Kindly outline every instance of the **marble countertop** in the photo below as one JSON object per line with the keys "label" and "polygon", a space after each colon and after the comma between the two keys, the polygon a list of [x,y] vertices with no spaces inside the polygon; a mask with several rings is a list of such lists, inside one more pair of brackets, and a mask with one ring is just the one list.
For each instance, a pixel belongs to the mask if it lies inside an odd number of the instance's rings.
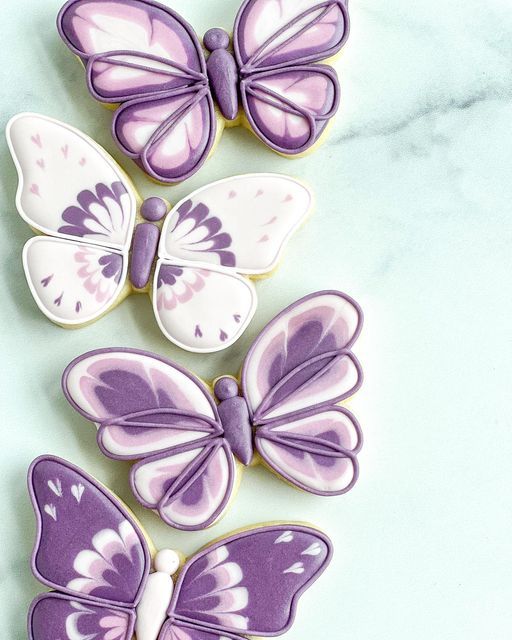
{"label": "marble countertop", "polygon": [[[512,13],[509,0],[477,2],[351,0],[352,35],[338,64],[344,94],[342,108],[327,144],[312,157],[288,162],[269,152],[245,130],[227,131],[213,159],[193,179],[175,188],[155,187],[118,152],[109,134],[110,113],[88,98],[81,68],[60,41],[53,25],[60,0],[3,0],[0,127],[17,111],[37,111],[79,126],[109,150],[130,173],[144,196],[159,194],[175,202],[206,182],[240,172],[241,156],[245,170],[287,172],[305,180],[316,192],[317,212],[292,241],[276,275],[258,284],[260,307],[248,332],[232,349],[210,357],[184,354],[161,339],[145,296],[134,296],[93,326],[71,333],[58,328],[41,317],[29,294],[21,267],[21,247],[31,233],[14,208],[16,177],[4,140],[0,141],[0,213],[2,400],[2,480],[0,487],[2,557],[0,562],[1,608],[5,637],[24,639],[26,607],[39,589],[27,566],[33,541],[34,521],[25,486],[26,469],[32,458],[47,451],[69,458],[109,485],[139,514],[157,546],[174,546],[189,554],[214,537],[253,522],[290,519],[312,521],[332,536],[336,555],[327,573],[302,599],[295,626],[286,637],[301,640],[332,637],[354,640],[508,640],[512,633],[511,545],[512,415],[510,407],[512,287]],[[366,383],[350,404],[365,429],[360,481],[349,495],[328,501],[297,493],[259,467],[246,472],[235,506],[213,530],[195,534],[175,533],[135,505],[127,484],[129,465],[105,460],[97,450],[92,427],[73,413],[63,398],[59,382],[63,368],[75,355],[96,347],[120,345],[150,349],[176,359],[205,378],[237,371],[254,336],[277,311],[308,291],[338,287],[358,299],[366,313],[366,326],[355,350],[365,369]],[[202,33],[215,24],[229,29],[240,1],[172,0],[172,5]]]}

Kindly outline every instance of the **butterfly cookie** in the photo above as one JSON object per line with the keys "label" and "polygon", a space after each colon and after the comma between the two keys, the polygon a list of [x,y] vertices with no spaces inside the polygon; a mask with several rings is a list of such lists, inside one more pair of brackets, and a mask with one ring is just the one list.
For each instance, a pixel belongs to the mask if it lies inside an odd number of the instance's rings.
{"label": "butterfly cookie", "polygon": [[172,208],[160,197],[150,197],[142,202],[129,179],[112,157],[89,137],[70,126],[42,115],[22,113],[14,117],[7,126],[7,139],[19,176],[16,204],[20,215],[39,235],[29,240],[23,249],[23,264],[29,287],[39,308],[50,320],[64,327],[78,327],[96,320],[132,293],[141,292],[150,294],[156,321],[166,338],[186,350],[205,353],[221,350],[233,344],[248,326],[257,306],[256,292],[250,278],[269,274],[277,266],[285,244],[311,210],[312,195],[308,188],[291,178],[275,174],[252,174],[233,177],[210,184],[196,191]]}
{"label": "butterfly cookie", "polygon": [[119,460],[139,460],[131,469],[131,488],[138,501],[145,507],[156,511],[168,525],[185,530],[198,530],[214,524],[224,513],[234,495],[239,473],[244,467],[258,460],[294,487],[322,496],[340,495],[352,488],[358,476],[357,454],[362,446],[361,428],[352,413],[337,404],[355,393],[362,383],[362,369],[351,349],[362,328],[362,312],[356,302],[340,292],[326,291],[312,294],[291,305],[267,325],[252,345],[243,364],[240,384],[232,377],[220,377],[213,383],[213,391],[184,368],[156,355],[130,349],[108,348],[90,352],[78,357],[65,370],[62,382],[64,392],[71,405],[82,415],[96,424],[98,445],[106,456]]}
{"label": "butterfly cookie", "polygon": [[121,150],[155,180],[168,183],[180,182],[197,172],[209,155],[226,125],[244,124],[268,147],[286,156],[296,156],[311,150],[320,140],[339,106],[340,88],[336,73],[330,65],[318,63],[334,56],[340,51],[349,34],[349,18],[346,0],[244,0],[235,21],[231,54],[229,35],[221,29],[212,29],[205,34],[203,43],[209,54],[207,58],[199,39],[189,24],[172,9],[150,0],[69,0],[60,11],[57,22],[60,36],[85,65],[88,90],[100,102],[121,105],[114,115],[112,128],[114,137]]}

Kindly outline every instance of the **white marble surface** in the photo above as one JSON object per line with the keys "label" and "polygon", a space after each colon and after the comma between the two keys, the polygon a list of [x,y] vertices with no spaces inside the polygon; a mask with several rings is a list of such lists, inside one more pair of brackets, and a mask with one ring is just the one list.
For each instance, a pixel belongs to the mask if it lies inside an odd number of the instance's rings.
{"label": "white marble surface", "polygon": [[[176,201],[197,186],[244,169],[286,171],[307,180],[317,191],[317,213],[294,239],[278,274],[258,286],[262,306],[245,337],[227,352],[207,358],[181,354],[159,337],[147,299],[134,297],[94,326],[68,333],[42,319],[27,292],[19,252],[30,231],[14,211],[15,175],[4,141],[0,142],[1,260],[2,445],[0,594],[4,637],[24,639],[26,607],[39,588],[27,568],[35,524],[25,488],[25,471],[30,459],[43,452],[58,453],[87,468],[134,506],[127,487],[128,465],[106,461],[97,451],[92,428],[72,413],[59,388],[60,372],[71,358],[87,349],[114,344],[148,348],[180,360],[206,378],[225,372],[236,372],[251,341],[266,320],[290,301],[317,288],[338,287],[358,298],[366,312],[366,328],[356,350],[366,369],[366,384],[350,405],[363,424],[366,441],[361,457],[361,479],[354,491],[342,498],[328,501],[296,493],[261,469],[247,471],[235,508],[213,530],[193,535],[170,532],[150,514],[135,508],[158,545],[174,545],[188,553],[220,534],[252,522],[287,518],[313,521],[332,535],[336,548],[335,560],[320,582],[303,599],[290,639],[345,638],[353,640],[507,640],[512,637],[511,534],[512,443],[511,384],[512,96],[512,11],[510,0],[352,1],[353,33],[338,66],[343,79],[344,103],[328,144],[313,157],[288,163],[267,151],[245,131],[228,131],[215,156],[198,176],[173,190],[151,186],[129,162],[121,160],[145,195],[158,193]],[[80,67],[59,40],[53,23],[59,0],[4,0],[2,7],[0,126],[18,110],[36,110],[80,126],[121,159],[108,134],[110,114],[88,98]],[[239,0],[171,2],[201,33],[215,24],[230,28]]]}

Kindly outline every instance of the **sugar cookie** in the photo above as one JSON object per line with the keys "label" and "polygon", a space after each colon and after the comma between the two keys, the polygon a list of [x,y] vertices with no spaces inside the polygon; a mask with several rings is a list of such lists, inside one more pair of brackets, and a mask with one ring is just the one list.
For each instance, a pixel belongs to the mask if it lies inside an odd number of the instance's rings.
{"label": "sugar cookie", "polygon": [[198,171],[218,140],[225,126],[245,125],[263,142],[278,153],[291,157],[310,151],[321,139],[340,102],[340,88],[336,72],[328,64],[316,64],[338,54],[350,33],[347,0],[244,0],[235,21],[233,39],[233,53],[229,52],[230,36],[221,29],[211,29],[204,35],[204,47],[210,52],[207,59],[198,37],[188,23],[172,9],[150,0],[69,0],[61,10],[57,22],[62,39],[84,64],[89,92],[97,101],[121,106],[114,115],[113,135],[121,150],[155,180],[168,183],[180,182]]}
{"label": "sugar cookie", "polygon": [[142,203],[127,175],[104,150],[86,135],[64,123],[36,114],[18,114],[7,126],[7,140],[19,174],[19,183],[16,202],[20,214],[40,235],[26,242],[23,253],[24,270],[33,296],[40,309],[50,320],[64,327],[78,327],[96,320],[133,292],[147,292],[151,296],[156,319],[164,335],[183,349],[204,353],[221,350],[234,343],[248,326],[257,306],[256,292],[250,279],[269,274],[276,268],[287,240],[310,212],[313,194],[303,185],[290,177],[274,174],[249,174],[218,181],[196,191],[172,208],[162,198],[150,197]]}
{"label": "sugar cookie", "polygon": [[298,598],[322,573],[331,559],[332,545],[327,536],[310,526],[295,524],[268,524],[237,532],[211,544],[188,559],[178,572],[181,554],[169,549],[160,551],[151,558],[151,544],[134,518],[117,497],[84,472],[67,461],[51,456],[42,456],[33,462],[29,471],[29,489],[37,520],[37,535],[32,560],[33,573],[38,580],[54,590],[36,597],[28,612],[28,640],[131,640],[134,630],[138,640],[246,640],[237,634],[269,636],[280,635],[292,626]]}
{"label": "sugar cookie", "polygon": [[65,395],[74,408],[98,426],[97,438],[100,449],[106,455],[117,460],[140,460],[131,469],[131,490],[142,505],[157,512],[166,523],[179,529],[196,530],[212,525],[223,515],[237,488],[241,469],[253,462],[262,462],[294,487],[319,495],[330,496],[346,493],[354,484],[358,474],[357,455],[362,443],[361,431],[355,416],[337,404],[356,392],[362,381],[361,366],[351,350],[361,330],[363,314],[355,301],[340,292],[326,291],[310,295],[293,304],[270,322],[252,345],[243,365],[240,384],[232,377],[219,377],[210,389],[185,369],[156,355],[130,349],[108,348],[87,353],[74,360],[65,370],[62,383]]}

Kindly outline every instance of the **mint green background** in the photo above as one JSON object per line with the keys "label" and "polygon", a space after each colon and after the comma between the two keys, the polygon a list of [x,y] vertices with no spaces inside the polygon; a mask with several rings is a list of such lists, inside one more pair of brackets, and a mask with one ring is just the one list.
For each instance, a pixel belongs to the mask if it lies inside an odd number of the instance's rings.
{"label": "mint green background", "polygon": [[[507,640],[512,637],[511,532],[512,447],[510,397],[511,372],[512,22],[509,0],[468,1],[353,0],[353,33],[340,64],[345,101],[328,143],[311,158],[288,162],[272,154],[245,130],[227,131],[213,159],[195,178],[173,189],[155,186],[117,152],[109,133],[111,114],[88,97],[80,66],[60,41],[53,24],[61,0],[4,0],[2,7],[0,126],[18,110],[40,111],[83,129],[113,154],[134,179],[144,197],[155,193],[175,202],[206,182],[246,171],[285,171],[308,182],[316,192],[317,212],[292,241],[276,276],[257,285],[261,305],[246,335],[226,352],[207,357],[184,354],[161,338],[146,297],[133,297],[95,325],[78,331],[61,330],[41,316],[29,294],[22,271],[21,248],[32,233],[14,210],[16,176],[3,139],[0,143],[1,377],[2,428],[0,502],[2,517],[0,575],[2,635],[12,639],[25,638],[25,611],[39,587],[27,568],[35,525],[25,486],[25,470],[33,457],[46,452],[62,455],[98,476],[134,508],[158,546],[173,546],[190,553],[209,540],[245,524],[278,519],[311,520],[333,537],[337,553],[329,570],[303,599],[290,639],[347,638],[354,640]],[[105,460],[95,446],[94,428],[74,414],[60,393],[60,372],[73,357],[92,348],[115,345],[145,348],[175,359],[207,379],[222,373],[236,373],[254,336],[286,304],[316,288],[341,288],[358,299],[367,313],[364,334],[354,349],[365,367],[366,383],[350,404],[364,427],[366,442],[361,457],[361,478],[355,490],[341,499],[324,500],[295,492],[261,468],[247,470],[234,508],[213,530],[195,534],[176,533],[163,526],[155,516],[136,507],[127,488],[129,465]],[[172,4],[202,33],[210,26],[231,25],[240,0],[204,1],[173,0]]]}

